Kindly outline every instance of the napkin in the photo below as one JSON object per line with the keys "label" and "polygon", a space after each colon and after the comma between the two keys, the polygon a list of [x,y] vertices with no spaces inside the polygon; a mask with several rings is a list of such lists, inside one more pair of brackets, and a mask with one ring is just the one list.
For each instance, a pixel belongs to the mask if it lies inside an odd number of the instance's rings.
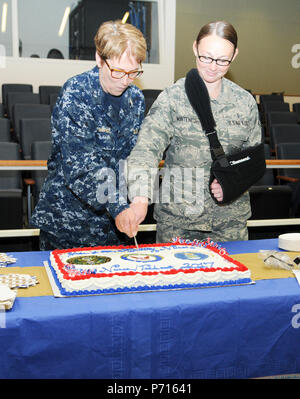
{"label": "napkin", "polygon": [[16,258],[13,257],[8,255],[5,253],[0,253],[0,267],[5,267],[9,264],[14,263],[16,262]]}
{"label": "napkin", "polygon": [[11,309],[13,306],[17,293],[5,285],[4,284],[0,284],[0,310],[4,309],[7,310]]}
{"label": "napkin", "polygon": [[27,288],[27,287],[36,285],[38,282],[37,278],[35,276],[31,276],[27,274],[17,274],[13,273],[7,274],[1,274],[0,272],[0,284],[6,285],[10,288]]}

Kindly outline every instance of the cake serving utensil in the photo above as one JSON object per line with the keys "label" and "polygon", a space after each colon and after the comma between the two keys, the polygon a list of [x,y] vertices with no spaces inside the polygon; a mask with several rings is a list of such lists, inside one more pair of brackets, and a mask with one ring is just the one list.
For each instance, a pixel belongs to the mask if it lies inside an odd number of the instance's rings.
{"label": "cake serving utensil", "polygon": [[136,236],[134,236],[134,241],[137,249],[139,249],[137,241]]}

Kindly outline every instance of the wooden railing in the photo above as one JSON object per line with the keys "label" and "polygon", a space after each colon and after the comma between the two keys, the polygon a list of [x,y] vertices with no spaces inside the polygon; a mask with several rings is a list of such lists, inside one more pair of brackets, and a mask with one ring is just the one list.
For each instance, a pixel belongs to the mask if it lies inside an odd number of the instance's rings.
{"label": "wooden railing", "polygon": [[47,161],[45,160],[0,160],[0,170],[47,170]]}
{"label": "wooden railing", "polygon": [[[43,170],[47,169],[47,160],[0,160],[0,170]],[[300,160],[293,160],[271,159],[266,161],[267,168],[279,168],[277,167],[286,168],[300,168]],[[164,167],[164,161],[159,162],[159,167]]]}
{"label": "wooden railing", "polygon": [[[247,227],[261,227],[284,226],[300,226],[300,218],[288,218],[286,219],[270,219],[248,220],[247,223]],[[14,229],[0,230],[0,238],[19,237],[30,237],[39,236],[41,230],[37,229],[30,229],[25,228],[23,229]],[[141,232],[147,232],[156,231],[156,224],[140,224],[138,231]]]}

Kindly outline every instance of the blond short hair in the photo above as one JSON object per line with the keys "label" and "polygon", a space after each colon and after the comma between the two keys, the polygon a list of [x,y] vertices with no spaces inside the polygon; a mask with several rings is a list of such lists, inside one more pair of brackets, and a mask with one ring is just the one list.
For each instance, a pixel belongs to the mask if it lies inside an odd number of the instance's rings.
{"label": "blond short hair", "polygon": [[146,59],[146,53],[147,47],[145,39],[142,33],[137,28],[132,25],[127,23],[123,24],[120,19],[115,21],[108,21],[101,24],[94,38],[97,54],[103,59],[107,59],[115,57],[120,58],[123,53],[128,49],[129,49],[131,55],[136,58],[137,62],[140,63]]}

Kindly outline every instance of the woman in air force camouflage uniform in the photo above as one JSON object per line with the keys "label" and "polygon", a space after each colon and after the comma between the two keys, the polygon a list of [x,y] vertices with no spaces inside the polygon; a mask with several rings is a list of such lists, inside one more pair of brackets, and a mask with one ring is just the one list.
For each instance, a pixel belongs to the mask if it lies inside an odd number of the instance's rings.
{"label": "woman in air force camouflage uniform", "polygon": [[[211,157],[208,140],[203,131],[199,120],[188,99],[185,89],[185,78],[182,78],[161,93],[153,105],[143,123],[136,146],[131,153],[128,160],[129,193],[139,221],[143,220],[147,211],[148,200],[156,202],[154,216],[157,221],[157,242],[167,242],[177,235],[189,240],[197,239],[202,240],[208,237],[216,241],[243,240],[248,239],[246,223],[251,214],[248,191],[231,203],[224,205],[216,204],[209,192],[209,181],[211,162]],[[256,102],[250,93],[224,77],[238,53],[236,32],[232,25],[224,21],[216,21],[202,27],[193,46],[197,69],[208,90],[213,115],[216,122],[217,134],[226,154],[258,144],[261,140],[261,131]],[[155,199],[154,180],[149,178],[150,171],[155,169],[164,153],[166,149],[165,166],[161,172],[164,176],[160,189],[161,196],[160,200]],[[223,194],[221,186],[216,179],[212,182],[211,190],[216,200],[222,202]]]}
{"label": "woman in air force camouflage uniform", "polygon": [[119,173],[122,173],[122,160],[125,160],[136,142],[138,132],[144,116],[144,97],[140,89],[131,84],[142,72],[141,63],[146,57],[146,42],[141,32],[130,24],[123,24],[119,21],[109,21],[102,24],[95,35],[96,55],[96,66],[91,70],[69,79],[63,86],[52,115],[52,150],[48,163],[48,174],[30,223],[40,229],[40,249],[44,249],[120,244],[128,237],[118,230],[125,230],[127,222],[133,231],[137,229],[136,218],[127,201],[126,191],[119,180]]}

